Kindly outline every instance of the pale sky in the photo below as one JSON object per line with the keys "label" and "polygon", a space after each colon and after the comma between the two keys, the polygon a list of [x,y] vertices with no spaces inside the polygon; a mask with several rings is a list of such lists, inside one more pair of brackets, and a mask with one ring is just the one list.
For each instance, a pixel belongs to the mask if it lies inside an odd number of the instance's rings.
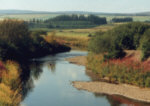
{"label": "pale sky", "polygon": [[49,12],[58,11],[83,11],[98,12],[121,13],[126,13],[139,12],[150,11],[150,0],[0,0],[0,9],[16,9],[27,10],[44,11],[51,11]]}

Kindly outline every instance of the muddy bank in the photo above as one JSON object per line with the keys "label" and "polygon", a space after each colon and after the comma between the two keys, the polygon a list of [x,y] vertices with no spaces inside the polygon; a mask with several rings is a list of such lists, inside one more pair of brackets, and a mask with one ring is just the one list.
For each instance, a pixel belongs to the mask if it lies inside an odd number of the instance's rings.
{"label": "muddy bank", "polygon": [[[98,81],[86,82],[78,81],[80,82],[77,81],[73,82],[73,86],[77,88],[77,89],[86,90],[90,92],[97,93],[112,95],[118,95],[122,96],[136,100],[137,100],[145,102],[150,102],[150,89],[146,88],[140,88],[135,86],[124,84],[113,84],[105,82]],[[86,56],[76,56],[78,57],[69,58],[65,59],[68,61],[75,64],[82,65],[86,65],[87,62],[86,57]],[[85,73],[89,73],[90,72],[89,70]]]}

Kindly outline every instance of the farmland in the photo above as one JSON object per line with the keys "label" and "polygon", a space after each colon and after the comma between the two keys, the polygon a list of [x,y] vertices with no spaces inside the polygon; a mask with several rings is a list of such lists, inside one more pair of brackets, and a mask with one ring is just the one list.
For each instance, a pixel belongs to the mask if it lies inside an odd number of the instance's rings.
{"label": "farmland", "polygon": [[150,16],[122,16],[108,15],[100,15],[98,16],[105,17],[106,17],[108,22],[109,22],[114,18],[119,18],[132,17],[133,19],[133,21],[138,21],[143,22],[149,20],[150,22]]}
{"label": "farmland", "polygon": [[[53,18],[59,15],[62,15],[60,14],[55,14],[57,13],[51,14],[47,14],[49,13],[45,14],[44,13],[42,14],[16,14],[10,15],[12,14],[6,14],[0,15],[0,20],[7,18],[16,19],[20,19],[28,21],[29,20],[34,18],[37,19],[45,20],[51,18]],[[107,19],[107,21],[109,21],[113,18],[121,18],[128,17],[132,17],[134,21],[139,21],[143,22],[149,20],[150,20],[150,16],[122,16],[108,15],[97,15],[101,17],[106,17]]]}
{"label": "farmland", "polygon": [[7,15],[3,14],[5,15],[0,15],[0,20],[7,19],[7,18],[12,19],[19,19],[27,21],[29,21],[29,20],[34,18],[35,19],[39,19],[44,20],[58,16],[60,14],[7,14],[9,15],[5,14]]}
{"label": "farmland", "polygon": [[55,40],[60,43],[70,46],[73,48],[82,49],[87,50],[89,39],[90,41],[91,36],[95,35],[96,32],[101,32],[99,31],[105,32],[113,28],[114,27],[120,25],[118,24],[106,24],[108,25],[104,25],[92,28],[82,29],[63,29],[47,30],[49,31],[47,35],[46,39],[51,39],[52,34],[53,35],[55,36]]}

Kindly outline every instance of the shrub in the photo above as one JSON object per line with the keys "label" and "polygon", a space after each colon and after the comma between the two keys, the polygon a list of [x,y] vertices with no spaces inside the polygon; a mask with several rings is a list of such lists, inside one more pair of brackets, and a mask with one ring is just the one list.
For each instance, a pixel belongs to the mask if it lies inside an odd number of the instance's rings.
{"label": "shrub", "polygon": [[2,78],[0,85],[0,105],[13,106],[18,106],[22,99],[22,97],[20,93],[22,89],[21,90],[20,75],[19,65],[16,63],[11,61],[7,61],[7,62],[3,64],[5,64],[4,68],[5,67],[2,72],[1,75],[2,73],[1,80]]}
{"label": "shrub", "polygon": [[57,43],[50,42],[46,42],[44,38],[40,35],[42,34],[46,34],[46,32],[44,31],[38,31],[30,32],[28,29],[28,27],[24,21],[12,20],[5,20],[0,22],[0,56],[3,60],[7,60],[7,59],[23,61],[32,58],[42,56],[49,54],[53,54],[56,53],[70,50],[70,48],[63,45],[61,45]]}
{"label": "shrub", "polygon": [[149,30],[145,32],[143,36],[145,36],[141,39],[140,44],[140,48],[142,51],[142,59],[143,61],[147,59],[150,55],[150,36],[149,38],[150,34],[150,30]]}
{"label": "shrub", "polygon": [[107,52],[111,49],[112,41],[112,37],[108,35],[103,33],[104,32],[100,32],[98,33],[92,38],[91,39],[89,43],[89,50],[95,53],[102,53]]}
{"label": "shrub", "polygon": [[110,21],[115,22],[132,22],[133,20],[133,18],[127,17],[125,18],[114,18]]}
{"label": "shrub", "polygon": [[[123,51],[124,49],[128,49],[131,50],[136,49],[140,47],[140,41],[143,37],[144,36],[149,35],[144,33],[150,28],[150,25],[142,23],[136,22],[132,22],[134,23],[130,23],[122,25],[121,25],[111,30],[104,33],[105,32],[102,32],[96,33],[90,41],[89,46],[89,50],[92,52],[97,53],[101,53],[105,54],[105,58],[121,58],[125,55]],[[145,51],[148,50],[149,52],[149,50],[148,46],[147,49],[143,46],[145,45],[149,45],[147,40],[142,43],[144,45],[141,47],[146,49],[142,49],[144,54],[148,54],[149,53]],[[144,44],[145,43],[147,44]]]}
{"label": "shrub", "polygon": [[149,62],[145,63],[146,62],[137,62],[133,61],[129,58],[116,59],[112,59],[105,61],[103,61],[103,56],[100,54],[97,55],[93,54],[89,54],[87,59],[88,61],[87,68],[91,70],[95,73],[101,78],[107,77],[108,81],[116,83],[125,83],[139,86],[144,87],[150,87],[150,67]]}

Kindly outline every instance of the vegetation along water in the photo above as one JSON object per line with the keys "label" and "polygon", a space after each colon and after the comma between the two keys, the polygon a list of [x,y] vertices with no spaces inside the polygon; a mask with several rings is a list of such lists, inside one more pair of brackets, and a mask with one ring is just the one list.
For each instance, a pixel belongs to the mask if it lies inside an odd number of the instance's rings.
{"label": "vegetation along water", "polygon": [[[150,25],[148,21],[144,20],[146,22],[134,22],[136,18],[129,15],[123,17],[119,16],[117,17],[109,16],[110,19],[104,15],[76,14],[58,14],[50,18],[40,19],[32,18],[28,20],[14,19],[4,19],[0,21],[0,105],[5,106],[40,106],[42,105],[47,106],[51,105],[56,106],[82,106],[113,105],[148,105],[150,104],[135,100],[140,100],[138,97],[133,100],[123,97],[118,93],[119,96],[112,95],[119,91],[112,89],[113,93],[100,94],[96,92],[90,93],[93,91],[89,89],[94,87],[95,80],[97,85],[104,83],[104,86],[96,87],[95,90],[103,89],[103,87],[108,90],[110,86],[119,87],[123,84],[127,84],[127,86],[137,87],[138,90],[143,89],[149,91],[150,85]],[[73,64],[73,61],[68,62],[65,58],[75,57],[77,62],[81,62],[84,64]],[[80,51],[71,51],[71,49],[80,49]],[[89,90],[91,92],[83,91],[85,90]],[[150,100],[142,100],[145,101],[150,101]],[[76,56],[82,56],[77,58]],[[87,63],[84,63],[85,59]]]}

